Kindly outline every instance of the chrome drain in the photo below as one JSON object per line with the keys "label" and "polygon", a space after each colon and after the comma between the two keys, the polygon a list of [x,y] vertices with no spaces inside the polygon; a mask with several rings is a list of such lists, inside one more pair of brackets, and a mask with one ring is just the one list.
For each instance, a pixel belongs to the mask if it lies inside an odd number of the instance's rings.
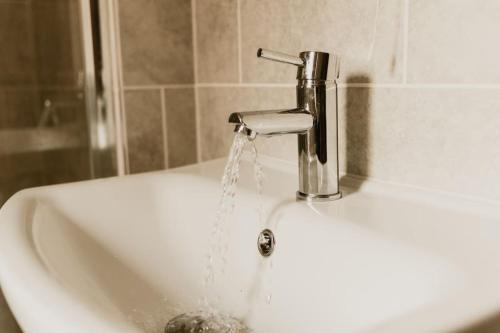
{"label": "chrome drain", "polygon": [[272,231],[268,229],[265,229],[259,234],[257,242],[258,249],[261,255],[265,257],[269,256],[273,253],[275,245],[275,239],[274,235]]}
{"label": "chrome drain", "polygon": [[201,313],[188,313],[179,315],[170,320],[165,327],[164,333],[249,333],[250,331],[243,322],[232,317],[216,313],[210,314],[205,314]]}

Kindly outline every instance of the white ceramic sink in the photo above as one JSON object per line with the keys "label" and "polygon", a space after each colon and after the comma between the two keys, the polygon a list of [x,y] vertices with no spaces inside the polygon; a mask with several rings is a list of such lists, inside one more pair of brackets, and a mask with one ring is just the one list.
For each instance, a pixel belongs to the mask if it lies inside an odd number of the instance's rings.
{"label": "white ceramic sink", "polygon": [[[344,179],[344,198],[334,202],[309,205],[295,200],[297,177],[292,167],[273,161],[265,161],[264,201],[265,225],[275,232],[277,246],[271,258],[263,259],[257,251],[256,239],[263,226],[259,223],[257,198],[250,162],[243,162],[235,213],[227,219],[231,227],[226,237],[229,251],[224,275],[217,280],[207,296],[219,295],[219,310],[243,320],[255,333],[354,332],[444,332],[464,329],[500,312],[500,206],[385,184]],[[220,191],[220,181],[224,160],[210,162],[169,171],[31,189],[18,193],[0,210],[0,282],[9,303],[24,332],[121,332],[162,332],[166,322],[177,314],[195,310],[204,292],[202,281],[211,230]]]}

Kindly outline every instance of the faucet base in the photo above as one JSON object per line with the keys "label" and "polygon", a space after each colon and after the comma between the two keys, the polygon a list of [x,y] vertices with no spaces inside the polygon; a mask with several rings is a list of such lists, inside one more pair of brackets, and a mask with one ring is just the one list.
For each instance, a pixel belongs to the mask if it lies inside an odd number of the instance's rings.
{"label": "faucet base", "polygon": [[310,202],[333,201],[342,198],[342,193],[339,191],[338,193],[332,194],[306,194],[299,191],[297,191],[296,194],[297,199],[309,202]]}

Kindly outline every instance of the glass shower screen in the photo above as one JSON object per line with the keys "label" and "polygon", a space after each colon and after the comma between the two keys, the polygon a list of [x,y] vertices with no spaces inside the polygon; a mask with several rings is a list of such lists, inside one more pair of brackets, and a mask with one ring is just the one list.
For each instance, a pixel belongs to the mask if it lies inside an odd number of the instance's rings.
{"label": "glass shower screen", "polygon": [[99,19],[99,0],[33,0],[0,2],[0,38],[2,45],[0,52],[0,206],[14,193],[24,188],[116,175],[118,166],[114,122],[109,83],[103,80],[104,73],[101,29]]}

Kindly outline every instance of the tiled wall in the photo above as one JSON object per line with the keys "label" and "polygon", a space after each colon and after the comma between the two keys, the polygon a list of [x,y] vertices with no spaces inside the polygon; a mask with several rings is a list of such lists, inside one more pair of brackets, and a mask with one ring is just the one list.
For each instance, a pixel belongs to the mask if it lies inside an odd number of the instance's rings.
{"label": "tiled wall", "polygon": [[[202,160],[225,156],[232,139],[231,128],[224,126],[228,113],[239,110],[292,107],[294,102],[295,69],[291,66],[268,62],[256,58],[256,50],[260,47],[296,54],[303,50],[335,51],[342,56],[341,79],[339,93],[340,151],[341,171],[353,174],[496,200],[500,200],[500,87],[500,48],[497,42],[500,29],[500,0],[322,0],[194,0],[195,64],[197,111],[200,123],[199,152]],[[297,159],[295,136],[261,140],[261,152],[290,160]]]}
{"label": "tiled wall", "polygon": [[196,162],[196,128],[194,98],[194,77],[191,2],[183,0],[118,0],[120,29],[126,130],[129,169],[131,173],[155,170],[188,164]]}

